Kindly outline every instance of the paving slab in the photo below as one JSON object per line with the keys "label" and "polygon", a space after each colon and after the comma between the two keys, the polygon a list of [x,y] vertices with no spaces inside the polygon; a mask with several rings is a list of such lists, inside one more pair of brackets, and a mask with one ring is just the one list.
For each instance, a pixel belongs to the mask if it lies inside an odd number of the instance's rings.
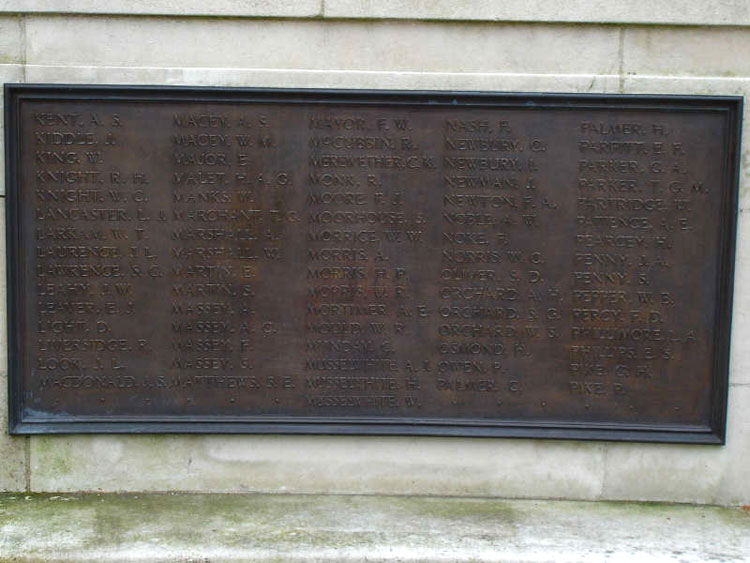
{"label": "paving slab", "polygon": [[557,562],[729,562],[750,561],[750,514],[744,508],[634,503],[545,501],[389,496],[194,494],[104,494],[38,495],[0,495],[0,561],[29,562],[66,562],[70,561],[208,563],[245,561],[262,562]]}

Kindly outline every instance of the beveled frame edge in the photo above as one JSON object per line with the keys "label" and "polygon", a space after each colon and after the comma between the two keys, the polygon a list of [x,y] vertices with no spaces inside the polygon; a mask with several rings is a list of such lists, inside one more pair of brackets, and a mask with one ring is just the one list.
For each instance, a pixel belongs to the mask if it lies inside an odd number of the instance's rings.
{"label": "beveled frame edge", "polygon": [[18,270],[20,246],[19,237],[20,219],[17,215],[19,208],[17,199],[19,190],[17,183],[19,125],[17,120],[19,99],[15,94],[18,85],[5,83],[4,88],[4,113],[5,177],[6,265],[6,278],[7,282],[6,297],[7,322],[6,331],[7,346],[8,418],[8,432],[15,435],[17,426],[22,425],[23,397],[23,383],[21,377],[15,374],[23,374],[21,339],[22,331],[14,329],[22,320],[18,309],[21,292],[19,285],[20,277]]}
{"label": "beveled frame edge", "polygon": [[[717,306],[716,310],[712,383],[712,411],[711,428],[723,446],[726,442],[727,418],[732,320],[732,313],[737,243],[737,229],[739,214],[739,194],[742,122],[744,103],[744,96],[728,98],[725,145],[727,149],[723,166],[724,184],[726,190],[722,195],[721,214],[724,219],[720,228],[719,237],[720,250],[716,300]],[[735,150],[729,150],[734,146]]]}
{"label": "beveled frame edge", "polygon": [[[116,85],[18,84],[5,83],[4,88],[5,103],[7,303],[9,434],[16,435],[93,433],[140,434],[170,433],[396,435],[560,439],[679,443],[723,445],[725,441],[729,379],[729,363],[738,207],[743,96],[727,96],[501,92],[456,91],[263,88]],[[724,217],[719,234],[716,308],[711,381],[711,413],[708,427],[671,427],[667,425],[561,424],[557,425],[518,423],[487,425],[446,423],[434,424],[405,419],[369,423],[310,419],[303,421],[238,421],[234,422],[187,419],[176,422],[165,417],[161,420],[139,421],[118,417],[106,420],[87,420],[81,417],[23,420],[23,361],[21,332],[12,329],[24,320],[19,316],[23,290],[19,267],[21,258],[18,173],[19,107],[21,99],[224,102],[257,101],[296,103],[330,103],[334,101],[354,104],[483,106],[523,108],[588,109],[605,108],[686,111],[720,111],[726,113],[725,158],[722,168],[724,184],[720,205]]]}

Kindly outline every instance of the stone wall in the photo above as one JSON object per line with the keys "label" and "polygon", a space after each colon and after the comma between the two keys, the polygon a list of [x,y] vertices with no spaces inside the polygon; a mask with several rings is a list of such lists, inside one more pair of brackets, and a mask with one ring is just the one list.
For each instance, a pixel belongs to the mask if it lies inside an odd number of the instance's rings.
{"label": "stone wall", "polygon": [[[750,90],[750,6],[745,0],[668,1],[533,0],[215,0],[0,0],[0,77],[3,82],[133,84],[622,93],[657,93],[743,95]],[[750,503],[750,279],[750,176],[750,151],[743,152],[727,443],[726,447],[534,440],[394,437],[210,436],[92,436],[0,437],[0,489],[39,491],[252,491],[275,492],[456,495],[607,500],[651,500],[729,504]],[[0,385],[0,424],[5,431],[5,384]]]}

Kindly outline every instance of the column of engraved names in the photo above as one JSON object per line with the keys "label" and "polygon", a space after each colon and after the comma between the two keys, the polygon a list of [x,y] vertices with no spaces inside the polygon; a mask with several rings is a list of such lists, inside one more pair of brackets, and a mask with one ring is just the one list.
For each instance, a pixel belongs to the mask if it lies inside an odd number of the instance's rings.
{"label": "column of engraved names", "polygon": [[[518,406],[543,388],[545,348],[560,339],[559,280],[547,275],[546,266],[550,225],[557,212],[551,188],[542,181],[547,143],[511,117],[483,118],[453,118],[444,121],[443,177],[444,181],[441,283],[438,333],[440,358],[436,386],[457,406],[482,402],[499,414]],[[536,397],[534,407],[544,410],[547,406],[544,396]]]}
{"label": "column of engraved names", "polygon": [[37,319],[36,347],[32,352],[32,370],[40,379],[34,383],[50,395],[37,395],[36,400],[48,400],[59,405],[59,393],[91,392],[100,395],[92,409],[107,410],[119,401],[127,401],[132,391],[140,385],[138,363],[148,357],[151,346],[147,334],[130,329],[130,324],[143,313],[141,293],[134,282],[141,277],[159,277],[161,273],[154,256],[143,242],[145,219],[143,206],[148,197],[148,179],[146,174],[124,163],[123,155],[129,149],[120,145],[121,135],[134,129],[119,112],[104,105],[83,108],[70,103],[69,108],[50,110],[38,107],[31,112],[31,138],[33,159],[31,194],[35,225],[33,246],[36,281]]}
{"label": "column of engraved names", "polygon": [[[213,395],[225,407],[248,413],[247,407],[259,406],[267,392],[280,386],[282,381],[261,365],[255,351],[264,346],[266,359],[276,357],[262,340],[277,330],[273,313],[258,310],[258,293],[264,288],[273,291],[272,275],[266,272],[270,264],[280,259],[283,237],[278,225],[296,219],[293,213],[282,213],[274,206],[290,181],[289,174],[275,166],[267,166],[283,148],[271,119],[265,111],[248,106],[237,113],[211,107],[176,112],[172,115],[171,240],[170,288],[172,348],[171,385],[182,390],[186,405],[202,409],[201,400]],[[264,286],[259,280],[263,277],[268,281]]]}
{"label": "column of engraved names", "polygon": [[419,397],[420,373],[430,369],[428,356],[408,344],[418,331],[415,327],[428,316],[426,303],[418,295],[418,257],[425,249],[424,229],[427,219],[421,202],[432,181],[437,164],[417,139],[419,126],[396,112],[319,111],[309,114],[308,204],[308,241],[305,382],[304,389],[306,404],[315,412],[391,415],[399,411],[417,414],[423,405]]}
{"label": "column of engraved names", "polygon": [[639,411],[639,400],[648,397],[648,388],[657,382],[668,382],[677,372],[675,360],[695,339],[694,328],[680,321],[680,308],[689,305],[661,282],[664,277],[673,277],[675,262],[690,242],[691,218],[700,193],[691,193],[691,151],[668,124],[644,119],[581,120],[578,126],[578,166],[575,249],[573,260],[572,320],[569,356],[570,393],[579,397],[586,409],[593,409],[613,397],[634,415]]}

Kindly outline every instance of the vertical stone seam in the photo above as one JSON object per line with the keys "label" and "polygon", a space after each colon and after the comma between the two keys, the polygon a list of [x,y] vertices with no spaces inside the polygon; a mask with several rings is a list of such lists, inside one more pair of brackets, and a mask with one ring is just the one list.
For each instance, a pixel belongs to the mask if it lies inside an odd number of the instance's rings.
{"label": "vertical stone seam", "polygon": [[624,89],[625,76],[624,75],[624,53],[625,35],[626,31],[625,26],[619,26],[618,43],[618,56],[619,62],[618,66],[619,86],[619,93],[623,93]]}
{"label": "vertical stone seam", "polygon": [[25,436],[25,484],[26,492],[30,494],[31,490],[31,436]]}
{"label": "vertical stone seam", "polygon": [[609,448],[609,444],[605,443],[606,444],[601,444],[602,452],[602,477],[600,489],[598,496],[596,500],[607,500],[605,493],[607,488],[608,474],[608,466]]}
{"label": "vertical stone seam", "polygon": [[20,60],[21,66],[21,78],[22,82],[26,83],[26,72],[27,50],[26,21],[26,15],[22,14],[19,17],[19,25],[21,44]]}

